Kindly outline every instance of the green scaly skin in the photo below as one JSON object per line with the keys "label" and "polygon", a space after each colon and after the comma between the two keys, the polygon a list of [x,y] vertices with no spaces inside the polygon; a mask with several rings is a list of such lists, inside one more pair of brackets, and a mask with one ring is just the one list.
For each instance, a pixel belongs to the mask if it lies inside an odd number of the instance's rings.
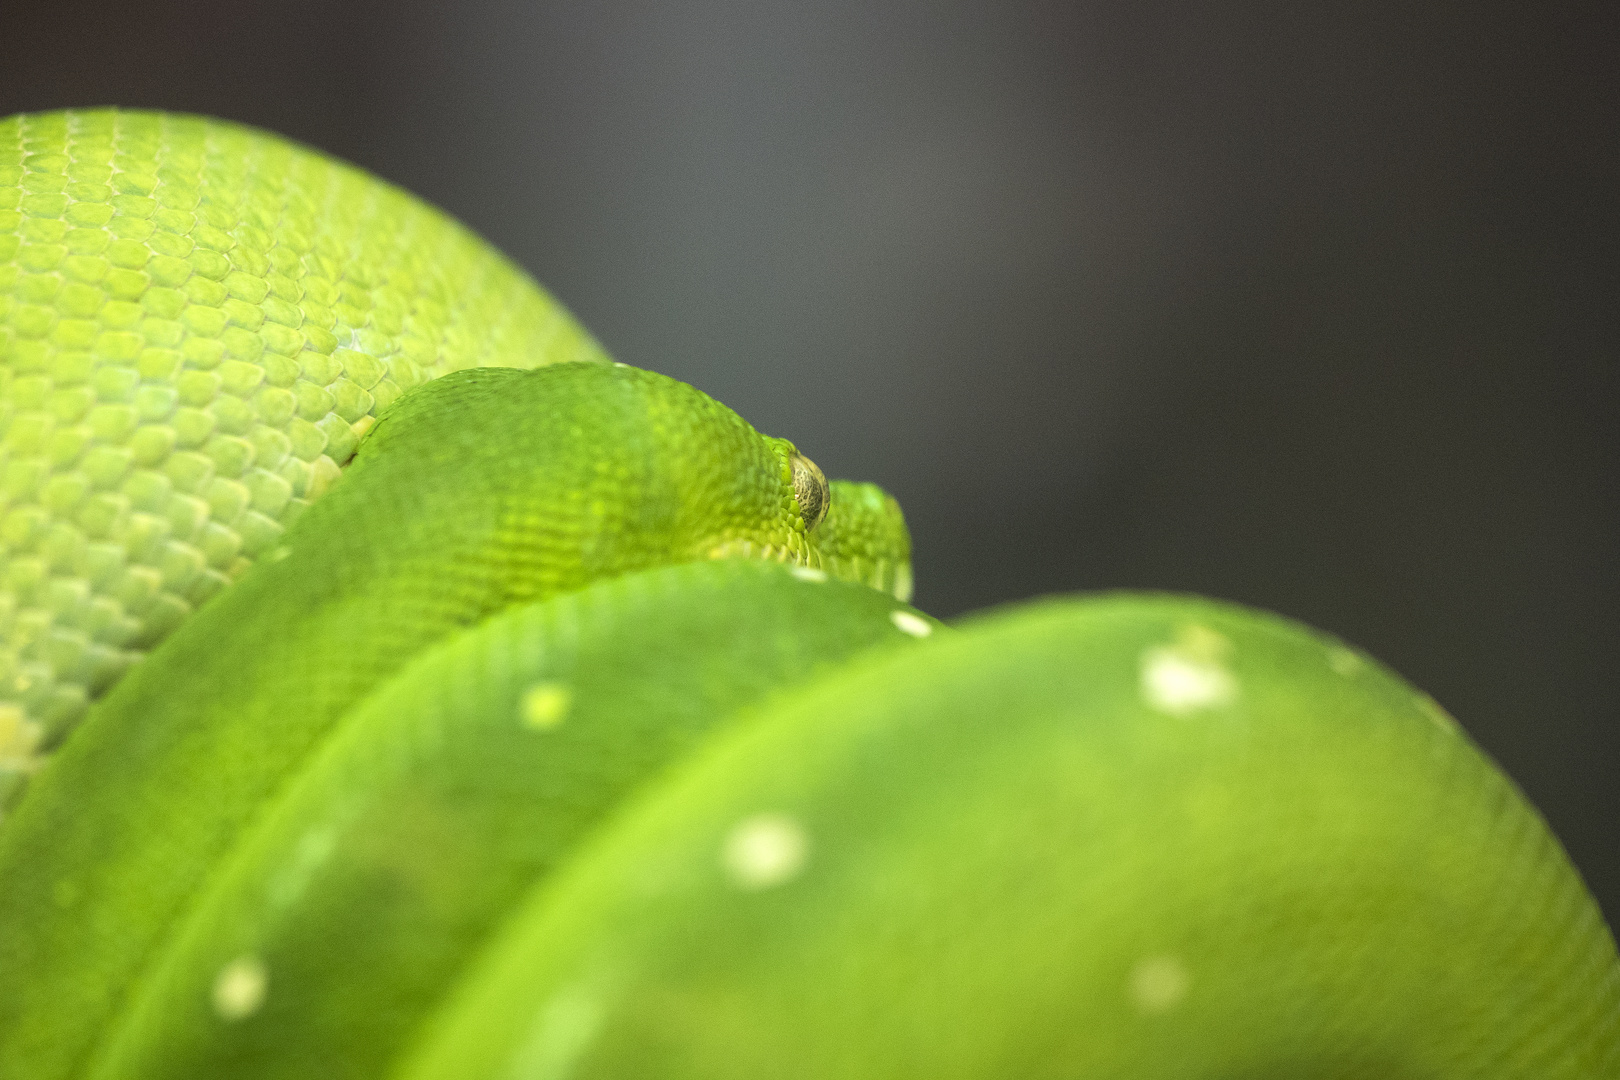
{"label": "green scaly skin", "polygon": [[607,356],[559,305],[499,253],[438,211],[349,165],[246,127],[197,117],[95,109],[0,118],[0,646],[0,801],[72,727],[92,699],[201,603],[246,569],[336,476],[375,417],[405,390],[446,371],[486,364],[521,367]]}
{"label": "green scaly skin", "polygon": [[[186,913],[169,928],[131,995],[102,1027],[87,1076],[380,1077],[437,1010],[494,931],[627,793],[694,746],[705,732],[770,694],[781,693],[859,652],[915,643],[891,621],[894,599],[859,585],[798,580],[779,567],[726,559],[619,577],[548,603],[519,606],[430,652],[350,713],[225,850]],[[216,990],[221,972],[245,965],[303,993],[269,995],[248,1022],[221,1025]]]}
{"label": "green scaly skin", "polygon": [[[810,528],[795,494],[792,444],[762,436],[729,410],[684,384],[626,366],[576,363],[530,370],[482,369],[450,374],[402,398],[366,439],[341,482],[300,518],[272,557],[202,610],[116,686],[34,782],[0,839],[0,968],[37,973],[0,989],[0,1061],[26,1062],[29,1077],[69,1075],[84,1053],[79,1044],[119,1002],[106,988],[128,985],[233,839],[348,710],[429,646],[496,613],[579,589],[597,580],[737,549],[777,552],[813,571],[820,562],[819,528]],[[62,1015],[74,1016],[74,1033],[62,1031]],[[872,533],[853,519],[845,532]],[[902,556],[903,533],[888,546]]]}
{"label": "green scaly skin", "polygon": [[908,651],[865,657],[707,747],[647,789],[548,888],[535,890],[392,1078],[434,1080],[459,1077],[948,1080],[1004,1078],[1597,1078],[1620,1070],[1620,977],[1613,940],[1553,836],[1508,782],[1430,700],[1343,645],[1273,616],[1191,597],[1120,595],[1019,605]]}
{"label": "green scaly skin", "polygon": [[[825,482],[797,453],[682,383],[604,362],[457,374],[399,393],[441,370],[603,357],[553,302],[477,240],[401,192],[273,137],[197,118],[79,112],[0,120],[0,218],[0,409],[4,410],[0,584],[12,694],[0,708],[0,751],[20,771],[67,733],[0,830],[0,1080],[252,1078],[974,1078],[1620,1078],[1620,960],[1598,910],[1540,817],[1431,700],[1345,646],[1276,617],[1195,598],[1137,595],[1052,600],[997,612],[947,632],[909,607],[909,541],[896,503],[873,485]],[[12,141],[32,155],[7,173]]]}

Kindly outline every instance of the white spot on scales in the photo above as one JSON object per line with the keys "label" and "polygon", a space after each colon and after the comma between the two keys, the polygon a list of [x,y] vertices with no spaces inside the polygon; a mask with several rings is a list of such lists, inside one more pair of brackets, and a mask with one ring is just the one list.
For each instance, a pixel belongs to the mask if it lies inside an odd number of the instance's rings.
{"label": "white spot on scales", "polygon": [[1181,628],[1172,644],[1148,647],[1140,656],[1140,691],[1147,704],[1156,710],[1176,716],[1227,705],[1237,696],[1238,682],[1224,664],[1232,646],[1224,637],[1205,627],[1193,625]]}
{"label": "white spot on scales", "polygon": [[902,632],[919,639],[929,637],[934,629],[933,624],[911,612],[897,609],[891,612],[890,618],[895,627]]}
{"label": "white spot on scales", "polygon": [[1365,667],[1365,663],[1359,655],[1350,649],[1342,647],[1335,647],[1329,650],[1328,661],[1330,668],[1337,674],[1343,677],[1351,677],[1357,674]]}
{"label": "white spot on scales", "polygon": [[734,884],[745,890],[753,891],[780,885],[798,876],[806,864],[809,847],[808,835],[795,819],[783,814],[768,812],[754,815],[739,822],[729,831],[722,846],[721,862]]}
{"label": "white spot on scales", "polygon": [[1128,997],[1139,1013],[1146,1015],[1155,1015],[1165,1012],[1179,1004],[1185,998],[1191,983],[1191,977],[1185,965],[1176,956],[1158,955],[1141,959],[1130,971],[1127,989]]}
{"label": "white spot on scales", "polygon": [[219,972],[213,984],[212,999],[215,1012],[224,1020],[234,1022],[250,1016],[261,1008],[267,995],[268,983],[268,972],[263,962],[255,956],[244,955],[225,965]]}
{"label": "white spot on scales", "polygon": [[534,684],[524,694],[520,704],[521,721],[526,728],[543,731],[554,729],[563,723],[571,709],[572,695],[570,687],[558,682],[548,681]]}

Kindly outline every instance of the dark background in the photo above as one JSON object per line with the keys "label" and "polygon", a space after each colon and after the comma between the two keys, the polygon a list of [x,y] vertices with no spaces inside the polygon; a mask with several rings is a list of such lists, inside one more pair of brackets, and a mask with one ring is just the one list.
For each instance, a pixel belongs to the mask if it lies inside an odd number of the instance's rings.
{"label": "dark background", "polygon": [[1540,804],[1614,919],[1620,904],[1616,483],[1620,297],[1620,4],[1132,2],[724,3],[323,2],[130,4],[65,1],[0,12],[0,112],[111,103],[204,111],[277,129],[371,168],[456,213],[534,272],[623,360],[692,381],[840,475],[878,480],[901,498],[915,533],[919,605],[940,615],[1056,590],[1141,586],[1194,590],[1278,610],[1343,635],[1391,664],[1449,708]]}

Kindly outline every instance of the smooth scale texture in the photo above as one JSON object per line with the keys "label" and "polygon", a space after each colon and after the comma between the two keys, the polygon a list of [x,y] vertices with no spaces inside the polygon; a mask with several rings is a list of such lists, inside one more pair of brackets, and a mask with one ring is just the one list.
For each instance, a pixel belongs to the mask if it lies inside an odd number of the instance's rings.
{"label": "smooth scale texture", "polygon": [[[916,644],[891,618],[903,606],[875,590],[835,581],[801,580],[779,566],[724,559],[615,578],[546,603],[522,605],[433,650],[351,711],[235,840],[112,1022],[103,1027],[90,1077],[364,1078],[382,1075],[450,997],[471,960],[507,918],[631,792],[745,709],[865,650]],[[250,1016],[224,1020],[219,989],[235,964],[263,972],[269,985]]]}
{"label": "smooth scale texture", "polygon": [[1620,964],[1601,916],[1541,819],[1432,701],[1343,644],[1273,616],[1190,597],[1118,595],[1017,606],[906,651],[865,657],[709,746],[640,797],[550,888],[536,890],[407,1067],[389,1076],[420,1080],[470,1077],[695,1080],[1091,1080],[1608,1078],[1620,1071]]}

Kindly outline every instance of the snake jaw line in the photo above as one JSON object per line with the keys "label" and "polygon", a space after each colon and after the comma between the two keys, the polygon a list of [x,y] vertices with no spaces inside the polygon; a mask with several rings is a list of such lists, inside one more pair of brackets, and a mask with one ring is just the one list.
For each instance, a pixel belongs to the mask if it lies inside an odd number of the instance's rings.
{"label": "snake jaw line", "polygon": [[864,585],[892,596],[904,603],[912,601],[914,583],[910,561],[830,555],[814,550],[800,550],[783,545],[759,544],[747,539],[730,539],[712,547],[706,557],[712,560],[736,558],[774,562],[814,571],[822,575],[821,581],[830,576],[842,580]]}

